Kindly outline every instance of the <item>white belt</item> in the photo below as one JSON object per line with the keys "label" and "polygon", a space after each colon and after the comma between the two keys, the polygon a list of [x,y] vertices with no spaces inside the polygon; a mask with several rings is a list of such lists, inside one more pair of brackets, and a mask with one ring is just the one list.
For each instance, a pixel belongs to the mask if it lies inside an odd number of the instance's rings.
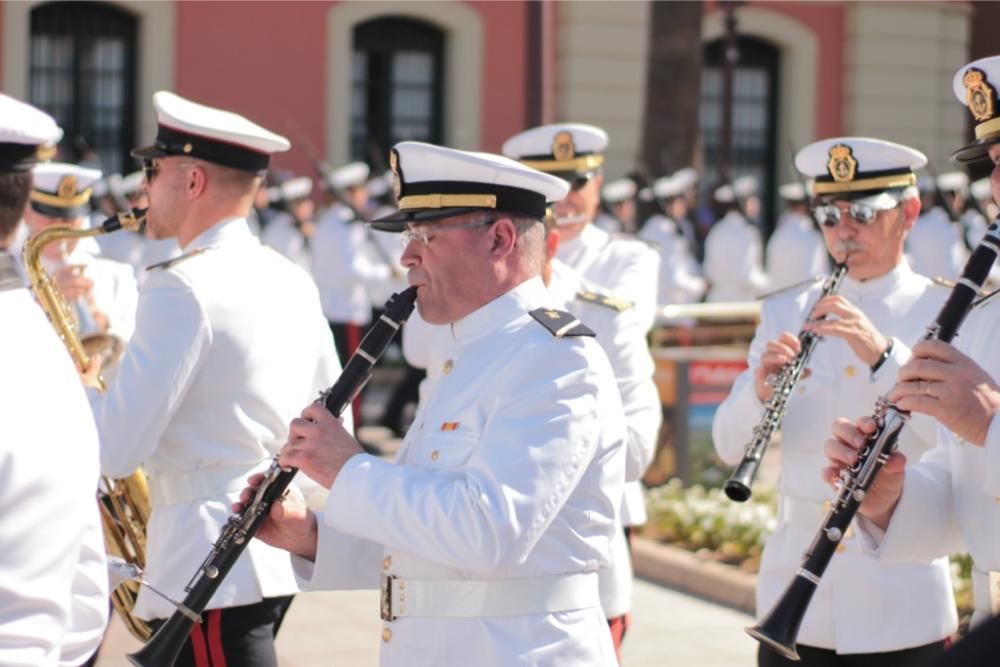
{"label": "white belt", "polygon": [[173,473],[159,473],[150,476],[148,481],[150,496],[153,506],[160,507],[180,503],[190,502],[241,490],[246,487],[248,477],[269,467],[271,458],[252,466],[247,465],[219,467]]}
{"label": "white belt", "polygon": [[972,624],[976,624],[993,616],[1000,615],[1000,571],[981,571],[974,567],[971,574],[975,607]]}
{"label": "white belt", "polygon": [[404,617],[434,617],[457,618],[518,616],[599,607],[598,576],[595,572],[497,580],[408,580],[383,573],[381,588],[381,619],[391,621]]}

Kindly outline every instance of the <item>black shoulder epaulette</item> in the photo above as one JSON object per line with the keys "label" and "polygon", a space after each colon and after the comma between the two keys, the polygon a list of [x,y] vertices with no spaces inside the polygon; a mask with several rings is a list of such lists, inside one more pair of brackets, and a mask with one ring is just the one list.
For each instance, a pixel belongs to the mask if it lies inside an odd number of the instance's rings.
{"label": "black shoulder epaulette", "polygon": [[634,305],[632,302],[625,300],[615,298],[610,296],[587,290],[582,290],[576,293],[575,298],[581,301],[598,305],[620,312],[631,309]]}
{"label": "black shoulder epaulette", "polygon": [[150,271],[169,268],[182,261],[198,255],[204,252],[207,248],[202,247],[176,257],[151,265],[146,268],[146,271]]}
{"label": "black shoulder epaulette", "polygon": [[808,279],[771,292],[759,297],[759,300],[763,301],[772,297],[792,291],[813,286],[818,282],[825,280],[826,276],[819,275]]}
{"label": "black shoulder epaulette", "polygon": [[573,315],[564,311],[548,308],[540,308],[530,311],[529,314],[557,338],[588,336],[592,337],[596,335],[592,330],[583,324]]}

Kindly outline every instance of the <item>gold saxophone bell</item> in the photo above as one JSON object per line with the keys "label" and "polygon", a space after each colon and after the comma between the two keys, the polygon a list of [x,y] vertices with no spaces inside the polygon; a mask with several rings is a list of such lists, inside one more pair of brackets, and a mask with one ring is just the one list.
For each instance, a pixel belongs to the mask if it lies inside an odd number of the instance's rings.
{"label": "gold saxophone bell", "polygon": [[[23,262],[35,296],[72,358],[79,371],[84,372],[93,354],[109,355],[108,360],[120,357],[124,347],[119,339],[100,333],[85,332],[82,341],[77,332],[86,329],[42,265],[41,252],[49,243],[110,233],[120,229],[137,230],[144,217],[145,209],[134,209],[106,219],[100,226],[88,229],[77,229],[64,225],[50,227],[26,241],[23,251]],[[122,559],[141,571],[145,568],[146,530],[150,510],[149,495],[145,475],[140,469],[128,478],[116,481],[102,476],[98,499],[106,548],[110,555]],[[113,605],[131,633],[143,642],[152,637],[152,628],[143,620],[135,616],[133,611],[140,584],[137,580],[128,580],[115,588],[111,596]]]}

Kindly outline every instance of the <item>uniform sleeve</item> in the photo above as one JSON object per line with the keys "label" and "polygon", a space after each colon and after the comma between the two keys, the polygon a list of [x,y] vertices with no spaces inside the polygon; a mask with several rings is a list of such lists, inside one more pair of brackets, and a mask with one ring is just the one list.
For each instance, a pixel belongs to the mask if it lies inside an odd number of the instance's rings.
{"label": "uniform sleeve", "polygon": [[[326,522],[331,526],[353,535],[363,535],[390,548],[401,548],[435,562],[468,571],[487,573],[523,562],[565,504],[594,457],[604,428],[615,429],[614,421],[605,415],[615,414],[616,391],[597,391],[600,384],[612,381],[609,370],[593,371],[581,345],[569,351],[524,351],[497,381],[495,404],[486,421],[486,430],[468,445],[472,450],[464,464],[451,468],[401,467],[364,454],[352,457],[338,475],[329,495]],[[616,434],[621,443],[624,428],[619,422]]]}
{"label": "uniform sleeve", "polygon": [[134,332],[138,297],[137,283],[131,267],[122,264],[115,265],[112,273],[115,286],[114,293],[114,302],[109,308],[107,314],[109,321],[109,332],[127,342],[132,336]]}
{"label": "uniform sleeve", "polygon": [[128,345],[117,378],[104,395],[94,389],[88,392],[100,435],[102,472],[113,478],[127,477],[157,449],[160,438],[199,369],[211,344],[211,330],[208,318],[190,287],[178,275],[159,270],[147,279],[139,299],[136,332]]}
{"label": "uniform sleeve", "polygon": [[79,564],[74,576],[71,593],[70,628],[61,646],[60,664],[66,666],[81,665],[96,652],[103,639],[109,616],[108,595],[108,571],[102,530],[98,516],[94,511],[86,527],[80,550]]}
{"label": "uniform sleeve", "polygon": [[865,519],[855,521],[861,539],[860,543],[865,551],[887,561],[924,563],[936,558],[965,550],[955,512],[951,484],[949,448],[955,445],[945,428],[939,427],[939,445],[926,453],[920,461],[906,468],[903,491],[887,529],[884,534]]}
{"label": "uniform sleeve", "polygon": [[1000,497],[1000,420],[994,417],[987,432],[986,440],[984,444],[986,452],[986,464],[988,468],[986,472],[985,486],[984,493],[990,496],[996,497]]}
{"label": "uniform sleeve", "polygon": [[315,562],[292,554],[291,559],[292,565],[299,587],[304,591],[373,589],[379,587],[380,573],[377,564],[381,562],[383,546],[370,540],[349,535],[327,525],[323,513],[317,513],[318,542]]}
{"label": "uniform sleeve", "polygon": [[716,451],[722,460],[729,465],[737,465],[742,459],[746,445],[753,436],[753,429],[761,419],[764,407],[758,398],[754,388],[753,375],[768,342],[778,337],[781,333],[775,325],[774,303],[765,301],[762,310],[761,320],[750,346],[747,362],[749,367],[737,377],[728,396],[718,408],[713,419],[712,432],[713,443]]}

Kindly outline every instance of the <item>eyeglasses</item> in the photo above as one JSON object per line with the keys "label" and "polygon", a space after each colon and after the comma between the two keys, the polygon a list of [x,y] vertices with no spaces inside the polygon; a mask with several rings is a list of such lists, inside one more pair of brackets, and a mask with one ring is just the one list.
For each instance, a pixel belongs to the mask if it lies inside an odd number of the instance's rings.
{"label": "eyeglasses", "polygon": [[586,174],[582,175],[578,175],[574,176],[574,178],[570,180],[570,187],[571,191],[577,191],[583,188],[590,182],[592,178],[592,174]]}
{"label": "eyeglasses", "polygon": [[831,228],[836,227],[841,220],[845,212],[860,225],[868,225],[875,221],[880,211],[890,210],[896,206],[886,209],[880,209],[867,204],[854,203],[844,209],[834,204],[829,204],[816,206],[813,210],[814,215],[819,223],[825,227]]}
{"label": "eyeglasses", "polygon": [[416,242],[421,245],[427,246],[434,238],[431,234],[436,232],[459,229],[467,229],[486,228],[493,224],[493,221],[476,221],[472,222],[448,225],[439,222],[427,223],[419,223],[405,229],[401,234],[401,239],[404,246],[408,246],[411,242]]}
{"label": "eyeglasses", "polygon": [[[159,171],[161,171],[164,165],[156,162],[152,159],[144,159],[142,165],[142,170],[144,178],[147,184],[151,184]],[[179,162],[174,166],[181,167],[191,167],[196,165],[190,162]]]}

